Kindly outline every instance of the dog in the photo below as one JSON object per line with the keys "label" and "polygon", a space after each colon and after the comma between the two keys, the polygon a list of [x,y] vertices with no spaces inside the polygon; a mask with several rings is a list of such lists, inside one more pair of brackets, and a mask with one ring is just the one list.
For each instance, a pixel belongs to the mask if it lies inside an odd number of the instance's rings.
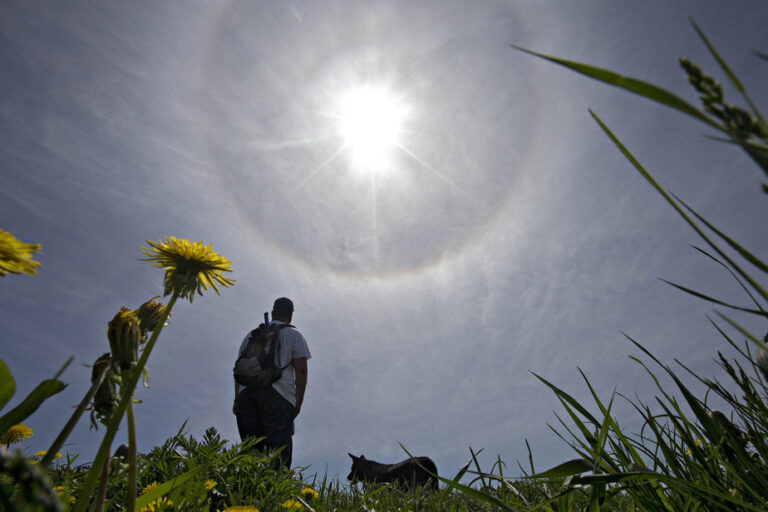
{"label": "dog", "polygon": [[352,467],[347,479],[351,482],[361,481],[365,483],[397,483],[404,486],[427,486],[436,490],[438,486],[437,473],[436,464],[429,457],[413,457],[394,464],[384,464],[366,459],[363,455],[357,457],[349,453],[352,460]]}

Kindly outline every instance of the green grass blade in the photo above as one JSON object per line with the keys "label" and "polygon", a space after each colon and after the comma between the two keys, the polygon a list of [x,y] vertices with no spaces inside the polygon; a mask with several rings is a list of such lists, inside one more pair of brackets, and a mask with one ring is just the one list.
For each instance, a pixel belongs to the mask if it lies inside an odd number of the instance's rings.
{"label": "green grass blade", "polygon": [[0,411],[5,406],[15,393],[15,382],[7,366],[4,361],[0,359]]}
{"label": "green grass blade", "polygon": [[[419,464],[419,466],[431,475],[444,483],[453,489],[458,490],[470,497],[489,503],[510,512],[515,512],[515,510],[505,503],[496,498],[471,487],[460,484],[431,472]],[[402,444],[402,443],[397,442],[409,457],[413,457],[407,449]]]}
{"label": "green grass blade", "polygon": [[702,299],[728,308],[762,316],[767,316],[764,311],[751,309],[730,304],[719,300],[683,286],[674,283],[662,278],[658,278],[663,282],[680,290]]}
{"label": "green grass blade", "polygon": [[452,480],[453,481],[457,483],[461,480],[461,478],[465,475],[469,468],[471,463],[471,459],[463,465]]}
{"label": "green grass blade", "polygon": [[594,112],[590,110],[590,113],[600,127],[636,169],[657,191],[684,219],[697,233],[700,237],[726,261],[757,291],[762,295],[764,299],[768,300],[768,293],[750,276],[744,271],[710,239],[694,221],[660,185],[655,180],[634,157]]}
{"label": "green grass blade", "polygon": [[652,84],[628,77],[623,76],[611,71],[588,65],[558,58],[539,53],[513,45],[511,46],[516,49],[560,65],[599,81],[618,87],[668,106],[693,117],[723,132],[727,132],[724,127],[711,119],[705,114],[689,103],[668,91]]}
{"label": "green grass blade", "polygon": [[562,398],[575,409],[596,426],[600,424],[589,412],[567,393],[555,386],[545,379],[534,372],[530,372],[552,390],[557,396]]}
{"label": "green grass blade", "polygon": [[756,299],[750,291],[733,271],[733,270],[724,263],[713,256],[706,251],[694,245],[691,245],[694,249],[698,251],[714,261],[720,265],[733,277],[759,310],[765,313],[765,310],[762,306]]}
{"label": "green grass blade", "polygon": [[754,49],[752,50],[751,50],[753,54],[762,59],[766,61],[768,61],[768,54],[759,50]]}
{"label": "green grass blade", "polygon": [[714,232],[726,242],[731,247],[735,250],[745,259],[762,271],[768,273],[768,265],[755,256],[753,254],[715,227],[678,197],[673,194],[676,200],[682,204],[685,208],[708,228]]}
{"label": "green grass blade", "polygon": [[592,471],[594,467],[594,463],[585,459],[573,459],[571,460],[549,469],[541,473],[531,475],[530,478],[563,478],[587,472]]}
{"label": "green grass blade", "polygon": [[731,325],[731,326],[737,330],[748,339],[764,350],[768,351],[768,345],[762,340],[756,337],[750,333],[745,329],[735,322],[728,317],[719,312],[716,311],[716,314]]}

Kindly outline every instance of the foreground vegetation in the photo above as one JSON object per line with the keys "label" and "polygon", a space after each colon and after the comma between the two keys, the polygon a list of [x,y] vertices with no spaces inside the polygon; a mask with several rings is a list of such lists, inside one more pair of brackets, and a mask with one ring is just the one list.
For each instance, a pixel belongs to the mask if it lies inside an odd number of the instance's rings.
{"label": "foreground vegetation", "polygon": [[[149,262],[165,270],[164,283],[167,305],[151,299],[135,310],[122,308],[108,325],[110,352],[94,362],[91,388],[48,451],[32,455],[6,451],[0,457],[0,505],[7,510],[283,510],[544,510],[755,511],[768,509],[768,338],[749,331],[723,312],[710,321],[714,333],[739,356],[734,359],[716,354],[722,374],[713,378],[698,376],[680,364],[677,371],[631,340],[644,356],[636,359],[659,389],[652,405],[615,394],[601,398],[583,376],[595,402],[586,406],[543,377],[538,378],[559,397],[565,412],[557,429],[576,457],[546,471],[535,474],[532,455],[529,474],[509,477],[501,461],[484,471],[475,456],[452,478],[442,478],[439,492],[386,486],[348,487],[337,481],[307,479],[300,470],[272,470],[271,456],[254,453],[251,443],[231,447],[211,428],[199,441],[181,432],[147,454],[136,453],[132,396],[152,349],[178,298],[190,298],[209,287],[230,286],[228,261],[200,243],[170,237],[142,249]],[[721,140],[741,147],[768,176],[768,125],[740,82],[701,30],[693,25],[734,89],[741,94],[749,110],[726,103],[722,87],[693,63],[683,58],[680,63],[700,97],[702,110],[663,89],[601,69],[539,54],[535,55],[674,108],[721,132]],[[595,121],[639,173],[666,199],[707,245],[696,249],[718,263],[742,286],[750,306],[733,305],[677,284],[673,286],[722,307],[761,318],[768,318],[768,293],[761,283],[768,265],[673,195],[664,190],[594,112]],[[66,365],[52,378],[41,383],[16,407],[0,417],[1,443],[9,446],[33,434],[22,422],[46,400],[65,386],[58,378]],[[57,452],[88,407],[93,421],[107,426],[94,462],[78,465],[77,457],[64,459]],[[33,273],[38,265],[31,260],[39,246],[21,243],[8,233],[0,232],[1,277],[8,273]],[[623,432],[611,412],[615,399],[628,400],[643,420],[641,432]],[[7,366],[0,360],[0,408],[6,405],[15,393],[15,384]],[[129,444],[112,452],[114,434],[125,415],[128,421]],[[694,376],[707,390],[702,398],[685,386],[678,372]],[[677,388],[674,393],[661,385],[661,375],[670,378]],[[719,410],[709,406],[716,396]]]}

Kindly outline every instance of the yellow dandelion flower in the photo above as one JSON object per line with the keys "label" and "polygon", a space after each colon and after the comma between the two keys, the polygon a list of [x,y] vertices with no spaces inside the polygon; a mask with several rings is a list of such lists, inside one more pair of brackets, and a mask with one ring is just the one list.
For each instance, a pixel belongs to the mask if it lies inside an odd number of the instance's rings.
{"label": "yellow dandelion flower", "polygon": [[166,497],[163,496],[144,506],[140,510],[140,512],[155,512],[173,507],[173,502]]}
{"label": "yellow dandelion flower", "polygon": [[146,241],[150,248],[140,247],[141,252],[148,257],[143,261],[148,261],[154,266],[165,269],[164,283],[165,281],[164,294],[169,295],[175,292],[182,298],[188,298],[192,302],[195,292],[202,296],[202,290],[206,290],[210,286],[219,295],[217,284],[225,288],[233,285],[234,281],[223,276],[223,272],[231,272],[230,266],[231,262],[211,249],[211,245],[203,245],[200,241],[192,242],[188,239],[182,239],[170,236],[163,241]]}
{"label": "yellow dandelion flower", "polygon": [[696,447],[700,447],[701,445],[701,441],[700,439],[696,439],[694,442],[694,444]]}
{"label": "yellow dandelion flower", "polygon": [[222,512],[259,512],[259,509],[255,507],[244,505],[246,506],[238,505],[240,506],[235,506],[227,508]]}
{"label": "yellow dandelion flower", "polygon": [[34,253],[40,250],[42,246],[38,244],[27,244],[22,242],[17,239],[10,233],[0,229],[0,277],[4,276],[9,273],[35,275],[36,269],[40,267],[40,263],[36,261],[32,260]]}
{"label": "yellow dandelion flower", "polygon": [[[154,512],[172,507],[173,507],[173,502],[166,497],[163,496],[140,508],[140,512]],[[153,482],[142,489],[139,495],[143,495],[159,486],[158,482]]]}
{"label": "yellow dandelion flower", "polygon": [[[44,451],[39,451],[34,453],[33,456],[42,458],[46,456],[48,452],[47,450],[42,450]],[[56,459],[64,458],[63,457],[61,453],[57,452],[54,457]]]}
{"label": "yellow dandelion flower", "polygon": [[692,454],[692,450],[689,448],[687,448],[685,452],[686,455],[690,455]]}
{"label": "yellow dandelion flower", "polygon": [[53,490],[59,495],[65,494],[66,492],[66,487],[64,486],[55,486]]}
{"label": "yellow dandelion flower", "polygon": [[76,503],[76,498],[74,496],[70,496],[68,501],[69,501],[70,504],[73,505]]}
{"label": "yellow dandelion flower", "polygon": [[305,498],[310,499],[314,499],[318,497],[318,493],[313,489],[309,487],[305,487],[301,492],[301,493]]}
{"label": "yellow dandelion flower", "polygon": [[282,507],[289,510],[297,509],[301,509],[302,507],[301,503],[292,499],[288,500],[282,504]]}
{"label": "yellow dandelion flower", "polygon": [[34,431],[23,423],[22,423],[11,426],[0,438],[0,444],[8,445],[20,442],[31,437],[34,433]]}
{"label": "yellow dandelion flower", "polygon": [[140,493],[140,495],[144,495],[145,494],[151,490],[157,487],[158,487],[159,484],[156,482],[151,482],[153,483],[149,484],[145,487],[144,487]]}
{"label": "yellow dandelion flower", "polygon": [[216,485],[216,482],[213,480],[206,480],[204,484],[204,486],[206,490],[206,492],[210,492]]}

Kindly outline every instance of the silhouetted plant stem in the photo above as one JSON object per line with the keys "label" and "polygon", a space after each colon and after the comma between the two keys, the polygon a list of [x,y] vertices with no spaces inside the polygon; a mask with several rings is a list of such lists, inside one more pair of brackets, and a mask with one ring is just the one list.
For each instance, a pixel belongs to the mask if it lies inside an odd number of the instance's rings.
{"label": "silhouetted plant stem", "polygon": [[126,375],[127,379],[121,387],[122,397],[116,409],[110,419],[105,436],[100,446],[84,486],[81,491],[78,499],[71,512],[84,512],[95,487],[103,466],[109,456],[109,449],[118,429],[124,413],[133,399],[133,392],[159,335],[163,328],[178,297],[178,293],[174,292],[156,328],[146,346],[135,368]]}
{"label": "silhouetted plant stem", "polygon": [[96,500],[92,508],[93,512],[103,512],[106,500],[107,490],[108,486],[109,472],[109,463],[104,464],[101,477],[101,482],[99,492]]}
{"label": "silhouetted plant stem", "polygon": [[127,511],[135,511],[136,493],[137,467],[136,442],[135,424],[132,401],[127,408],[127,417],[129,444],[129,470],[127,494],[126,507]]}
{"label": "silhouetted plant stem", "polygon": [[111,372],[111,368],[108,368],[101,372],[76,409],[43,458],[40,463],[40,467],[44,469],[49,466],[64,443],[78,422],[101,385]]}

